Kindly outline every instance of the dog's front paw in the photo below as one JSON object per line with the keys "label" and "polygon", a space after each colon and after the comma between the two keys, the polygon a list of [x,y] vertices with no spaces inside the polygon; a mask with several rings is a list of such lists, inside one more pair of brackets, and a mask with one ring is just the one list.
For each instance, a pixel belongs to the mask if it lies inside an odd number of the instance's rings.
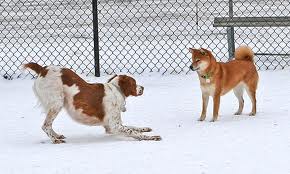
{"label": "dog's front paw", "polygon": [[64,139],[67,138],[63,135],[58,135],[57,134],[56,139]]}
{"label": "dog's front paw", "polygon": [[122,107],[121,110],[122,112],[126,112],[126,107]]}
{"label": "dog's front paw", "polygon": [[160,141],[162,139],[161,136],[153,136],[152,135],[151,140],[156,141]]}
{"label": "dog's front paw", "polygon": [[252,112],[248,114],[250,115],[248,116],[255,116],[257,114],[253,112]]}
{"label": "dog's front paw", "polygon": [[54,144],[59,144],[64,143],[66,142],[62,139],[53,139],[52,142]]}
{"label": "dog's front paw", "polygon": [[216,119],[213,118],[213,120],[212,118],[210,122],[216,122],[218,120]]}
{"label": "dog's front paw", "polygon": [[104,126],[106,134],[112,134],[112,132],[109,126]]}
{"label": "dog's front paw", "polygon": [[161,136],[139,136],[141,137],[136,137],[134,138],[140,141],[146,140],[144,141],[151,141],[149,140],[154,141],[160,141],[161,140]]}
{"label": "dog's front paw", "polygon": [[143,127],[145,128],[141,128],[140,131],[143,132],[151,132],[152,130],[152,129],[148,127]]}
{"label": "dog's front paw", "polygon": [[198,120],[199,121],[204,121],[206,117],[205,116],[201,116]]}
{"label": "dog's front paw", "polygon": [[238,111],[233,114],[235,115],[241,115],[243,113]]}

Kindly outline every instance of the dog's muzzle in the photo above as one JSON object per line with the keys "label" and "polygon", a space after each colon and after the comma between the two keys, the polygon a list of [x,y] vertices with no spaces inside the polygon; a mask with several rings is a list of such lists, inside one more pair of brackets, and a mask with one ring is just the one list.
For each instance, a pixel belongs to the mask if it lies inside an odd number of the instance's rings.
{"label": "dog's muzzle", "polygon": [[143,94],[144,88],[143,86],[138,86],[137,89],[137,95],[139,96]]}
{"label": "dog's muzzle", "polygon": [[189,68],[193,71],[197,71],[199,68],[200,67],[196,68],[194,68],[191,64]]}

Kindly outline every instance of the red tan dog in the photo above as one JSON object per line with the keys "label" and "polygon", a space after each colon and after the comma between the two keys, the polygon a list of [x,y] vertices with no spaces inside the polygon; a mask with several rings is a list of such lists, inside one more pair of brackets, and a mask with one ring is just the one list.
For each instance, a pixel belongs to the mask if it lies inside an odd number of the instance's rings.
{"label": "red tan dog", "polygon": [[119,134],[141,140],[161,140],[161,136],[151,136],[143,135],[142,132],[149,132],[153,129],[146,127],[140,128],[122,125],[121,112],[125,112],[125,99],[129,96],[139,96],[143,94],[144,88],[136,84],[136,80],[131,77],[124,75],[117,75],[113,77],[105,84],[96,83],[92,84],[86,82],[70,69],[53,66],[43,67],[35,63],[29,63],[24,65],[25,68],[29,68],[37,73],[38,77],[35,81],[33,89],[35,94],[43,107],[47,115],[42,128],[53,143],[64,143],[64,136],[56,133],[52,128],[52,124],[54,120],[63,107],[64,107],[71,118],[79,123],[91,126],[100,125],[104,127],[107,133]]}
{"label": "red tan dog", "polygon": [[192,64],[190,67],[193,71],[197,71],[199,77],[202,94],[202,112],[199,120],[202,121],[206,118],[206,114],[209,96],[212,96],[214,104],[213,111],[213,117],[212,121],[216,121],[218,117],[219,108],[220,104],[220,97],[228,92],[233,89],[234,93],[237,98],[239,102],[239,106],[238,111],[234,114],[239,116],[242,112],[244,105],[243,94],[244,88],[251,99],[252,105],[252,110],[249,116],[254,116],[256,113],[256,93],[258,81],[258,74],[253,60],[254,54],[252,50],[247,46],[241,46],[235,50],[235,59],[227,63],[217,62],[211,52],[203,48],[199,49],[189,48],[189,50],[192,54]]}

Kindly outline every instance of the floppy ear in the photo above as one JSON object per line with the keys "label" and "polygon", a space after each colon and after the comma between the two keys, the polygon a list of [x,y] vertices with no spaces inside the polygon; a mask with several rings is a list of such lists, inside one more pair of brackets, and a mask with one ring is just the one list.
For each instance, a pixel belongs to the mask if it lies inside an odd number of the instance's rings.
{"label": "floppy ear", "polygon": [[130,96],[131,95],[133,96],[137,96],[136,87],[136,83],[134,83],[135,80],[133,78],[126,75],[121,75],[119,76],[119,80],[118,84],[121,90],[126,97]]}

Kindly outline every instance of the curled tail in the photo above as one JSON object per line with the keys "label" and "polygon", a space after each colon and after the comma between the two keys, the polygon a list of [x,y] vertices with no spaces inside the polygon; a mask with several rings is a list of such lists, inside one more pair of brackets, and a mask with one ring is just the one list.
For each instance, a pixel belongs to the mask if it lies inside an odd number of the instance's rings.
{"label": "curled tail", "polygon": [[242,46],[238,47],[235,51],[235,59],[238,60],[250,61],[253,62],[254,54],[254,53],[250,47],[246,46]]}
{"label": "curled tail", "polygon": [[37,73],[37,74],[41,76],[45,76],[46,75],[48,70],[47,71],[46,67],[43,67],[36,63],[32,62],[25,64],[22,66],[26,69],[28,68],[32,70]]}

